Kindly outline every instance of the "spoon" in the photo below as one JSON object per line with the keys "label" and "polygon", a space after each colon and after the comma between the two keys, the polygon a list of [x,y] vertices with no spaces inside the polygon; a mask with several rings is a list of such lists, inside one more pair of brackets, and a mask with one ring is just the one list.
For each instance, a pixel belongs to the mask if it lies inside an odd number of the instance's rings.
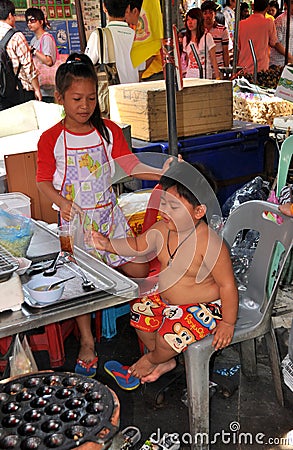
{"label": "spoon", "polygon": [[45,292],[46,291],[50,291],[53,287],[58,286],[63,283],[72,279],[76,277],[74,276],[72,276],[66,279],[61,280],[57,282],[51,283],[50,285],[46,286]]}
{"label": "spoon", "polygon": [[56,274],[57,270],[56,265],[57,267],[58,260],[60,256],[61,252],[59,252],[55,257],[51,265],[43,272],[43,276],[52,276]]}
{"label": "spoon", "polygon": [[82,287],[85,292],[87,292],[95,290],[96,288],[94,283],[88,279],[84,272],[82,271],[80,267],[76,265],[75,269],[71,268],[71,270],[78,274],[82,277],[83,281],[82,282]]}

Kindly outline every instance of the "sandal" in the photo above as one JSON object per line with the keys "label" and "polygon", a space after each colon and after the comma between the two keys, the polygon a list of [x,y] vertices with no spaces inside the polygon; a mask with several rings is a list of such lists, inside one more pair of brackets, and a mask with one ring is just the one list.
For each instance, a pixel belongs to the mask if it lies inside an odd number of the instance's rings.
{"label": "sandal", "polygon": [[108,361],[104,364],[104,368],[106,372],[114,378],[119,387],[125,390],[132,390],[137,388],[140,384],[140,380],[136,377],[132,376],[128,371],[129,366],[125,366],[120,363],[116,361]]}
{"label": "sandal", "polygon": [[87,363],[81,359],[77,359],[77,363],[75,367],[75,373],[86,376],[91,378],[95,377],[97,371],[97,367],[92,367],[97,363],[98,359],[98,356],[96,356],[93,360],[88,363]]}

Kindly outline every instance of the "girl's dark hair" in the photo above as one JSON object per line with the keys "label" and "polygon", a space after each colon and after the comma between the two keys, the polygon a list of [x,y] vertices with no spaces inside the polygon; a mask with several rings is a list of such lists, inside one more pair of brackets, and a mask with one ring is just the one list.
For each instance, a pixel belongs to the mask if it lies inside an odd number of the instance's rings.
{"label": "girl's dark hair", "polygon": [[269,2],[269,6],[271,7],[275,7],[276,9],[276,13],[275,18],[279,16],[281,13],[280,7],[278,1],[276,0],[272,0]]}
{"label": "girl's dark hair", "polygon": [[200,8],[192,8],[187,12],[185,20],[186,34],[186,42],[188,45],[191,40],[191,32],[187,26],[187,21],[188,17],[198,20],[197,21],[196,36],[196,40],[198,44],[205,32],[204,24],[204,20],[202,12]]}
{"label": "girl's dark hair", "polygon": [[[57,70],[55,80],[56,89],[59,94],[63,96],[70,86],[71,86],[72,82],[78,78],[93,79],[98,87],[98,80],[94,66],[91,60],[87,55],[80,53],[71,53],[64,64],[61,64]],[[94,112],[91,117],[90,120],[93,125],[108,143],[110,139],[108,130],[101,116],[98,98]]]}

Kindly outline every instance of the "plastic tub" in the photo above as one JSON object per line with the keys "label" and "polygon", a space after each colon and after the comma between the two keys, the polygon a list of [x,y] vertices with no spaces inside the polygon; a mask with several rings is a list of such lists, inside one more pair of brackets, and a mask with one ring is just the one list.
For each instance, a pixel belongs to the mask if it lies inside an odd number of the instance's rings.
{"label": "plastic tub", "polygon": [[29,197],[24,194],[17,192],[8,193],[0,194],[0,207],[6,211],[11,213],[15,213],[23,215],[27,217],[31,217],[31,201]]}

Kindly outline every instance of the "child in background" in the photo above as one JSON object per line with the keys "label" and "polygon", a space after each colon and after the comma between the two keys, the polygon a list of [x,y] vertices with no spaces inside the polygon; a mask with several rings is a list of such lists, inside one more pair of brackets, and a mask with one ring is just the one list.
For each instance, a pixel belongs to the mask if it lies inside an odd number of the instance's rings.
{"label": "child in background", "polygon": [[[87,55],[73,53],[58,69],[56,75],[56,101],[63,106],[65,111],[65,118],[60,122],[42,134],[38,144],[37,177],[38,188],[59,208],[61,221],[71,222],[77,214],[82,218],[84,227],[96,229],[111,237],[123,237],[132,233],[121,210],[116,204],[116,197],[111,185],[115,159],[126,173],[139,179],[158,180],[173,158],[167,160],[162,170],[141,163],[130,150],[120,127],[109,120],[101,118],[97,95],[97,77],[93,64]],[[94,377],[96,372],[97,360],[90,323],[92,318],[89,313],[76,318],[80,333],[80,350],[75,372]],[[137,264],[130,258],[125,258],[106,252],[97,252],[96,256],[113,267],[119,267],[127,275],[135,277],[145,277],[148,273],[148,264]]]}
{"label": "child in background", "polygon": [[214,335],[213,345],[217,351],[231,344],[238,311],[238,294],[228,249],[220,237],[210,229],[204,220],[207,208],[200,200],[205,189],[211,189],[205,176],[186,163],[182,162],[171,167],[162,177],[160,181],[164,191],[161,198],[160,214],[162,219],[139,236],[132,238],[110,240],[101,234],[93,231],[87,235],[88,242],[93,242],[96,248],[114,252],[121,255],[130,256],[138,255],[147,258],[155,253],[161,265],[157,291],[134,300],[131,307],[131,325],[135,327],[138,335],[149,351],[129,368],[129,373],[145,382],[152,382],[175,367],[175,356],[185,350],[187,346],[211,333]]}
{"label": "child in background", "polygon": [[183,40],[186,34],[186,30],[184,29],[182,29],[178,31],[178,42],[180,55],[182,72],[183,77],[187,76],[186,75],[187,67],[188,63],[188,59],[187,55],[185,51],[183,51]]}

